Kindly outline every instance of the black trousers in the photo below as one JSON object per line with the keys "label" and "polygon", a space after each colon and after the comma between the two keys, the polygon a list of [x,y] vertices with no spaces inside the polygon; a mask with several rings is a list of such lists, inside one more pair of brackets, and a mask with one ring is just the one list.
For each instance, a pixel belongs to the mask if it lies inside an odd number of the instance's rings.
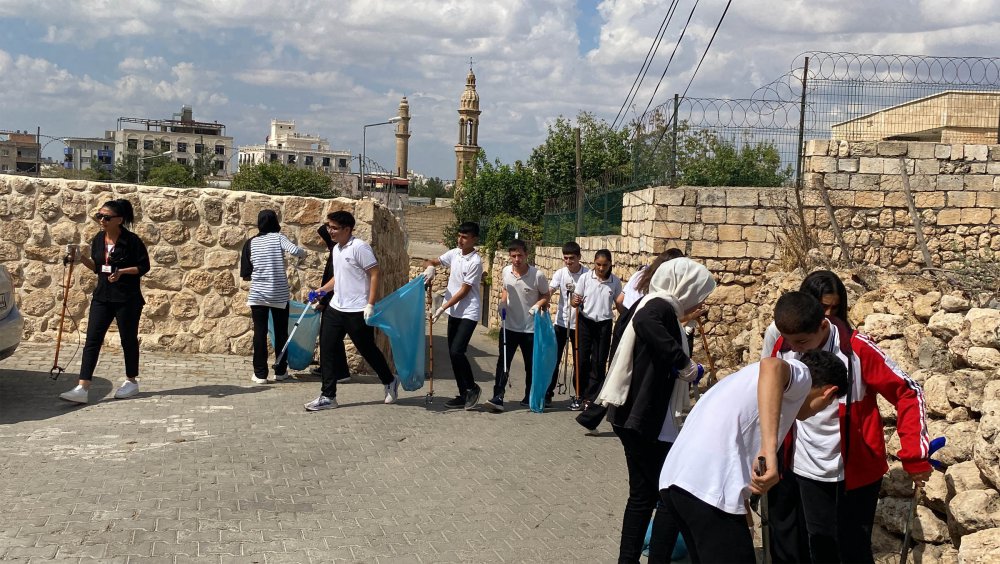
{"label": "black trousers", "polygon": [[606,374],[612,334],[612,320],[598,321],[591,320],[581,315],[579,319],[580,340],[579,355],[581,361],[580,372],[580,388],[583,392],[583,399],[593,401],[599,393],[603,385]]}
{"label": "black trousers", "polygon": [[[782,479],[780,496],[769,496],[769,500],[777,497],[778,503],[771,510],[772,538],[782,537],[786,539],[806,538],[805,550],[800,549],[799,561],[807,561],[800,555],[808,550],[808,560],[815,564],[837,562],[870,564],[874,562],[871,547],[871,537],[878,498],[882,480],[855,489],[844,491],[844,482],[823,482],[791,474],[791,479],[787,476]],[[776,515],[774,509],[780,510]]]}
{"label": "black trousers", "polygon": [[693,563],[746,564],[756,564],[756,556],[751,533],[744,515],[727,513],[697,498],[683,489],[672,485],[670,488],[661,492],[662,499],[681,530]]}
{"label": "black trousers", "polygon": [[322,381],[322,395],[331,398],[336,398],[336,385],[338,380],[350,374],[348,366],[344,339],[348,335],[361,356],[372,367],[382,384],[387,385],[393,382],[394,377],[382,353],[375,344],[373,328],[365,323],[362,312],[341,312],[330,306],[323,311],[322,324],[322,335],[320,341],[320,362]]}
{"label": "black trousers", "polygon": [[459,394],[464,398],[469,390],[477,388],[471,365],[466,355],[468,345],[475,330],[476,321],[448,316],[447,337],[450,358],[454,374],[458,387]]}
{"label": "black trousers", "polygon": [[133,378],[139,376],[139,349],[138,332],[140,316],[144,305],[139,297],[127,302],[111,302],[93,299],[90,306],[85,343],[83,349],[79,379],[88,381],[92,379],[106,335],[112,321],[116,322],[124,354],[125,372],[126,377]]}
{"label": "black trousers", "polygon": [[[267,364],[268,356],[267,338],[268,334],[268,317],[270,316],[274,326],[274,340],[272,344],[277,358],[288,339],[288,304],[283,308],[275,308],[258,305],[250,306],[253,325],[253,369],[255,377],[265,379],[269,373]],[[275,369],[275,374],[283,374],[287,372],[287,358],[283,357]]]}
{"label": "black trousers", "polygon": [[[570,329],[557,325],[554,326],[557,348],[557,363],[550,383],[546,393],[546,399],[550,400],[554,397],[555,389],[559,380],[560,365],[564,360],[563,354],[566,346],[569,344],[574,366],[579,366],[577,359],[577,352],[573,344],[576,333],[576,329]],[[569,384],[575,386],[575,374],[568,374],[567,378],[573,383]],[[579,397],[579,390],[575,393]]]}
{"label": "black trousers", "polygon": [[[507,330],[500,333],[499,352],[495,374],[494,396],[503,400],[505,388],[508,382],[511,364],[516,352],[520,349],[525,368],[525,398],[529,397],[532,379],[533,345],[533,333],[518,332]],[[506,358],[507,372],[504,371],[504,358]]]}
{"label": "black trousers", "polygon": [[[637,431],[613,425],[614,431],[621,441],[623,446],[629,475],[629,495],[624,512],[618,563],[639,563],[646,531],[660,496],[658,485],[660,470],[672,444],[641,436]],[[670,512],[664,509],[655,513],[648,560],[649,564],[670,562],[679,529]]]}

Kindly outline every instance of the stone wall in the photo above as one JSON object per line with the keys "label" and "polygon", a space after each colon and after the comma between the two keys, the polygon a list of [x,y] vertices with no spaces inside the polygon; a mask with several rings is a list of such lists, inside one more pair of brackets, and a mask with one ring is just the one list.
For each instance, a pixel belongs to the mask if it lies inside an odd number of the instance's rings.
{"label": "stone wall", "polygon": [[[256,218],[260,209],[276,209],[285,235],[310,252],[304,260],[289,259],[288,274],[294,297],[301,299],[306,291],[319,286],[326,258],[325,245],[316,232],[329,211],[349,210],[357,217],[356,235],[371,243],[381,265],[381,294],[387,294],[407,281],[408,260],[399,223],[389,210],[370,200],[301,198],[211,189],[180,189],[0,175],[0,260],[12,272],[25,322],[24,338],[34,341],[54,341],[61,309],[63,268],[60,263],[68,243],[88,243],[99,228],[91,217],[104,201],[124,197],[132,202],[137,214],[135,230],[148,246],[152,268],[141,282],[146,303],[140,325],[140,344],[143,349],[188,352],[250,354],[252,333],[247,298],[249,284],[238,279],[240,252],[246,239],[256,233]],[[67,308],[69,319],[66,329],[72,331],[74,322],[84,331],[90,295],[97,281],[94,274],[81,267],[74,270]],[[114,325],[107,341],[117,343]],[[380,336],[380,346],[388,351],[384,337]]]}

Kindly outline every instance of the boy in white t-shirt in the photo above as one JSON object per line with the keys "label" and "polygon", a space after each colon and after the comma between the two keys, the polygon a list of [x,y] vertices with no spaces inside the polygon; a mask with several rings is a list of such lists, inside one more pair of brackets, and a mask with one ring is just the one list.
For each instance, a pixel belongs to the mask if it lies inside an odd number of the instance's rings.
{"label": "boy in white t-shirt", "polygon": [[[563,352],[568,340],[573,356],[573,365],[577,366],[577,351],[573,343],[576,335],[576,309],[572,304],[572,296],[581,277],[590,270],[581,263],[581,247],[575,242],[567,242],[562,249],[564,267],[556,271],[550,282],[550,295],[558,295],[559,299],[554,324],[557,347],[557,364],[552,375],[552,379],[546,392],[545,407],[550,407],[558,380],[559,365],[563,360]],[[577,390],[576,397],[581,394]],[[577,402],[574,396],[573,402]]]}
{"label": "boy in white t-shirt", "polygon": [[480,317],[481,306],[480,285],[483,269],[482,260],[475,247],[479,239],[479,225],[473,222],[464,222],[458,228],[457,247],[438,258],[425,261],[425,280],[433,280],[435,266],[442,265],[451,269],[444,303],[430,316],[433,323],[444,313],[448,313],[447,341],[454,374],[458,387],[459,395],[445,403],[445,407],[471,409],[477,405],[482,390],[475,382],[471,365],[466,355],[467,348]]}
{"label": "boy in white t-shirt", "polygon": [[[751,493],[762,494],[778,482],[777,449],[795,419],[804,420],[825,408],[847,392],[847,372],[842,362],[831,352],[815,350],[803,353],[799,360],[764,359],[725,378],[703,395],[690,414],[667,457],[660,475],[661,497],[679,526],[694,562],[757,563],[753,540],[745,518],[745,504]],[[757,476],[759,456],[766,461],[764,471]]]}

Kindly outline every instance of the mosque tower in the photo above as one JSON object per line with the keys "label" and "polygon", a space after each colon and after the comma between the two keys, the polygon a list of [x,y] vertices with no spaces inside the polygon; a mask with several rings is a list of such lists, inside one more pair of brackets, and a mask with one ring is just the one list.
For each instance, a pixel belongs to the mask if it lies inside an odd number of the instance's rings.
{"label": "mosque tower", "polygon": [[478,138],[479,117],[481,113],[479,96],[476,90],[476,78],[470,63],[465,90],[461,97],[458,111],[459,117],[459,134],[458,143],[455,147],[456,161],[455,192],[461,191],[466,174],[474,177],[476,170],[476,158],[479,151]]}
{"label": "mosque tower", "polygon": [[403,96],[400,102],[397,115],[402,118],[396,125],[396,130],[395,135],[396,139],[395,176],[401,178],[408,178],[408,141],[410,137],[409,126],[410,119],[409,104],[405,96]]}

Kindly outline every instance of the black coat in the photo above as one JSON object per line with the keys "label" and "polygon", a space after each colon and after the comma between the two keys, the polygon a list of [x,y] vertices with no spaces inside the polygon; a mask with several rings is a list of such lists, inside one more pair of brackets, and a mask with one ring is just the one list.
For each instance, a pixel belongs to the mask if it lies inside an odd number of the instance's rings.
{"label": "black coat", "polygon": [[[97,233],[91,241],[91,258],[94,262],[98,280],[92,299],[109,302],[130,302],[137,299],[141,304],[145,303],[140,290],[140,278],[150,270],[150,262],[147,249],[139,236],[123,227],[112,252],[108,256],[105,245],[105,235],[103,231]],[[104,264],[110,264],[114,270],[133,267],[138,267],[138,275],[124,275],[115,283],[108,282],[109,273],[101,272]]]}
{"label": "black coat", "polygon": [[656,439],[668,414],[672,392],[678,370],[688,365],[690,358],[684,352],[681,339],[686,339],[678,323],[677,315],[667,301],[659,298],[651,298],[646,305],[634,313],[630,322],[635,332],[636,339],[632,357],[632,377],[625,404],[609,409],[608,419],[613,425],[633,430],[652,440]]}

